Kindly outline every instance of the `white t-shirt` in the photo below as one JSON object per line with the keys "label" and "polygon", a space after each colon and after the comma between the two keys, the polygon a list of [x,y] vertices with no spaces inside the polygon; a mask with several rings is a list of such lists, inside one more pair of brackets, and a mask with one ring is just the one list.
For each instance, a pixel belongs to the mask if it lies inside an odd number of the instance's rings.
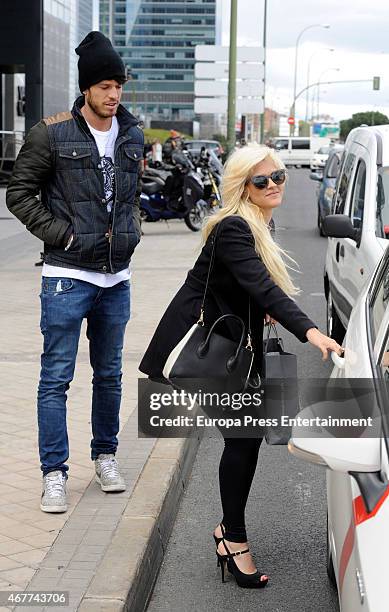
{"label": "white t-shirt", "polygon": [[[117,118],[114,116],[112,119],[111,128],[107,131],[98,131],[89,124],[87,125],[95,139],[100,156],[100,164],[104,179],[104,189],[108,213],[112,208],[115,188],[114,183],[115,176],[114,169],[114,148],[119,129]],[[107,273],[93,272],[89,271],[50,265],[45,263],[42,270],[42,276],[47,277],[63,277],[79,279],[104,288],[112,287],[122,281],[130,279],[131,275],[129,267],[115,274]]]}

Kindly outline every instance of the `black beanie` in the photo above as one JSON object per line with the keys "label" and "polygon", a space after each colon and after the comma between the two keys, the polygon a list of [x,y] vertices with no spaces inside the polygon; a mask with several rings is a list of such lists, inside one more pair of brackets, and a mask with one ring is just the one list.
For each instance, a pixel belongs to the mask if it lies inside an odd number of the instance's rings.
{"label": "black beanie", "polygon": [[91,31],[74,51],[80,56],[78,61],[79,79],[79,86],[81,93],[91,86],[105,79],[109,80],[114,79],[122,84],[126,79],[126,70],[123,62],[120,56],[114,49],[109,39],[100,32],[96,31]]}

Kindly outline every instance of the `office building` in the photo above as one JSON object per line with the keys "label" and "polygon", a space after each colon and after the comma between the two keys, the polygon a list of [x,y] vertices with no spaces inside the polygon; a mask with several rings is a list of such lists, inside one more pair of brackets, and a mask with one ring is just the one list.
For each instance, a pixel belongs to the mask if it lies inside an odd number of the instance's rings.
{"label": "office building", "polygon": [[60,111],[71,107],[75,98],[79,93],[77,78],[77,56],[74,51],[78,44],[92,28],[93,22],[93,0],[44,0],[44,12],[43,16],[44,24],[44,33],[43,37],[44,45],[43,56],[44,60],[43,111],[44,116],[52,115]]}
{"label": "office building", "polygon": [[195,46],[199,44],[216,44],[216,0],[100,0],[100,30],[111,39],[116,49],[129,69],[131,80],[126,86],[123,96],[123,102],[134,114],[156,119],[190,121],[194,119],[194,80]]}
{"label": "office building", "polygon": [[0,130],[15,131],[21,134],[44,116],[50,115],[69,108],[78,92],[77,81],[77,58],[74,48],[93,26],[93,0],[17,0],[2,0],[2,13],[0,23],[0,54],[2,58],[0,69]]}
{"label": "office building", "polygon": [[69,102],[69,59],[70,37],[70,26],[71,16],[70,3],[65,0],[44,0],[43,25],[43,115],[47,116],[68,108]]}

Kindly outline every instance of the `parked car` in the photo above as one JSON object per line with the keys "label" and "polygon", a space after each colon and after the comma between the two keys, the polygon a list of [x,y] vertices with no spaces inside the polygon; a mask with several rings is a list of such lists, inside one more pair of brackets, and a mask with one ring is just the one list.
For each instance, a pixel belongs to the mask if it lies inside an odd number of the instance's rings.
{"label": "parked car", "polygon": [[[327,507],[328,511],[327,532],[327,573],[337,589],[341,612],[386,612],[388,608],[389,549],[387,545],[389,529],[389,384],[389,250],[387,249],[375,271],[356,302],[352,312],[344,342],[344,359],[332,353],[335,364],[331,377],[346,388],[352,380],[369,381],[378,428],[374,430],[377,437],[369,436],[335,438],[322,430],[322,437],[302,437],[301,430],[293,428],[289,448],[294,456],[327,467]],[[315,413],[314,405],[298,413],[302,417]]]}
{"label": "parked car", "polygon": [[324,272],[324,288],[327,301],[327,333],[341,343],[350,317],[351,311],[364,285],[371,275],[388,244],[389,230],[389,126],[358,127],[351,131],[346,141],[341,167],[337,180],[331,212],[323,221],[323,230],[329,237]]}
{"label": "parked car", "polygon": [[302,166],[309,167],[312,155],[322,146],[327,146],[331,143],[329,138],[313,137],[280,137],[274,139],[274,147],[286,166],[294,165],[300,167]]}
{"label": "parked car", "polygon": [[207,150],[213,150],[219,158],[225,152],[219,141],[213,140],[189,140],[184,143],[185,148],[191,153],[193,159],[199,158],[203,147]]}
{"label": "parked car", "polygon": [[343,149],[343,146],[331,147],[323,172],[311,172],[310,177],[311,179],[319,182],[317,194],[317,225],[321,236],[325,236],[323,229],[323,221],[326,216],[330,214],[332,202],[335,190],[336,180],[340,169]]}
{"label": "parked car", "polygon": [[313,154],[310,161],[310,167],[312,172],[322,172],[325,166],[329,156],[331,152],[337,149],[343,150],[343,145],[328,145],[330,146],[320,147],[318,151]]}

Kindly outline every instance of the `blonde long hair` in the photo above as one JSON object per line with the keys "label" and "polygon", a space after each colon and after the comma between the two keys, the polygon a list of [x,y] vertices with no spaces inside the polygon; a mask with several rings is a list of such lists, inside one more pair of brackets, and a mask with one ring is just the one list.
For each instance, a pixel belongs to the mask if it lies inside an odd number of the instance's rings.
{"label": "blonde long hair", "polygon": [[268,226],[265,220],[261,209],[250,201],[246,188],[247,181],[253,174],[253,170],[256,165],[267,158],[272,160],[277,169],[284,169],[285,167],[278,155],[269,147],[253,143],[239,149],[230,155],[224,168],[221,186],[221,191],[223,206],[218,212],[208,218],[203,228],[202,233],[203,242],[205,243],[214,226],[227,216],[238,215],[248,223],[255,239],[255,249],[262,260],[274,282],[289,296],[298,294],[299,290],[293,283],[286,268],[295,269],[286,265],[283,258],[284,257],[297,266],[296,262],[273,240]]}

